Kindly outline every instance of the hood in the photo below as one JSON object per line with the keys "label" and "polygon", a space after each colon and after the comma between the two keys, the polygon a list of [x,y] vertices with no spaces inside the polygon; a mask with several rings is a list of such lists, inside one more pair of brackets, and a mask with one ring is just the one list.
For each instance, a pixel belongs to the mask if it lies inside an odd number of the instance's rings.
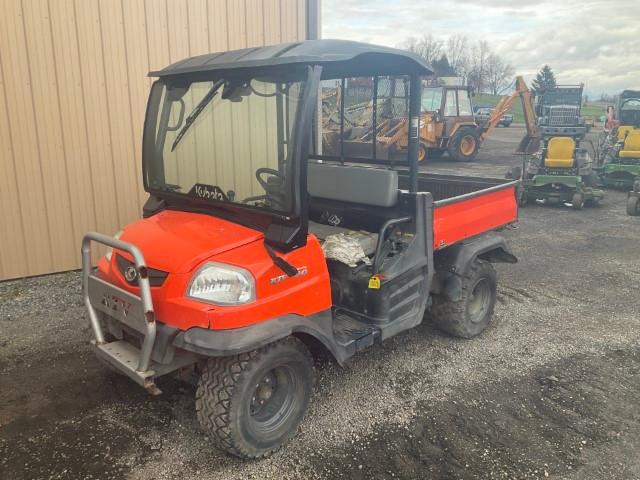
{"label": "hood", "polygon": [[[189,212],[165,210],[148,218],[139,220],[125,227],[120,239],[138,247],[144,255],[148,267],[171,273],[182,273],[189,272],[205,260],[213,256],[258,240],[263,238],[263,233],[214,216]],[[123,254],[129,258],[129,254]]]}

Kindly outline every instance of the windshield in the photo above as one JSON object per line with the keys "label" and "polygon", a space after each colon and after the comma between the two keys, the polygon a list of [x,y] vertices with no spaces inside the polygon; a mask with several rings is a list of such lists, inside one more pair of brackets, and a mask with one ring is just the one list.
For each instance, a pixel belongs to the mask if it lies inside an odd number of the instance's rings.
{"label": "windshield", "polygon": [[145,147],[144,160],[147,188],[152,191],[168,192],[209,202],[224,202],[283,213],[291,212],[293,208],[293,138],[297,115],[300,109],[307,75],[305,68],[296,73],[295,69],[287,78],[249,77],[217,78],[192,82],[159,80],[152,91],[145,129]]}
{"label": "windshield", "polygon": [[578,93],[566,92],[559,91],[557,92],[548,92],[544,93],[542,102],[547,106],[562,105],[566,105],[579,106],[581,102],[581,96],[579,92]]}
{"label": "windshield", "polygon": [[442,95],[443,90],[439,87],[424,87],[422,93],[421,104],[422,108],[422,112],[434,112],[441,108]]}
{"label": "windshield", "polygon": [[619,114],[619,119],[622,125],[627,125],[640,126],[640,99],[628,99],[623,101]]}
{"label": "windshield", "polygon": [[631,99],[624,101],[623,105],[622,103],[621,111],[630,110],[640,110],[640,99]]}

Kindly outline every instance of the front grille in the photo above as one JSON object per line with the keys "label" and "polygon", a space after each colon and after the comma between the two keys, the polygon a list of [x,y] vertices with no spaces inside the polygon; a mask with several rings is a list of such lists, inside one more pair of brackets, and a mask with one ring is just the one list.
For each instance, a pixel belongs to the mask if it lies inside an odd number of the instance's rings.
{"label": "front grille", "polygon": [[571,125],[578,125],[578,107],[566,106],[558,107],[548,107],[547,111],[548,113],[548,125],[552,126]]}
{"label": "front grille", "polygon": [[[130,267],[135,267],[135,264],[117,253],[116,255],[116,263],[120,272],[127,283],[132,286],[138,286],[137,277],[131,281],[128,280],[125,272]],[[161,287],[169,273],[151,268],[147,268],[150,286],[155,287]]]}

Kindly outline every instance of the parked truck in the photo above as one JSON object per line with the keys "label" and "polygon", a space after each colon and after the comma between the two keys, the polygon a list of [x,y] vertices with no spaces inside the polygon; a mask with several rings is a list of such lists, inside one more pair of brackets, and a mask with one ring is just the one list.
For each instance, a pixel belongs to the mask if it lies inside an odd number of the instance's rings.
{"label": "parked truck", "polygon": [[[144,186],[149,195],[141,219],[126,226],[116,237],[88,232],[82,245],[84,299],[93,333],[92,348],[102,361],[154,394],[159,394],[158,377],[180,371],[199,375],[195,404],[197,419],[217,447],[245,459],[269,455],[294,435],[311,399],[315,375],[312,352],[323,351],[341,365],[359,351],[420,324],[427,314],[441,330],[470,339],[488,327],[495,308],[497,275],[492,263],[517,261],[497,231],[517,221],[516,181],[418,173],[421,80],[431,70],[419,57],[403,51],[348,41],[316,40],[212,54],[186,59],[154,73],[145,120],[142,159]],[[407,99],[411,125],[405,162],[392,165],[332,160],[318,150],[312,130],[316,120],[320,81],[346,77],[401,77],[408,80]],[[92,244],[109,246],[109,252],[92,267]]]}

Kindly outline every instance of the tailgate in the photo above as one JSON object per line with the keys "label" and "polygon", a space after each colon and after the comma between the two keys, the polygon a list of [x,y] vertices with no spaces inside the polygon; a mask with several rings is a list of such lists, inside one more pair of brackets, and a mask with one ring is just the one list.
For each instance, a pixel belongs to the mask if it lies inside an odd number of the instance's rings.
{"label": "tailgate", "polygon": [[516,193],[518,181],[513,181],[482,190],[434,202],[433,230],[434,234],[434,250],[438,250],[468,238],[511,224],[517,220],[518,212]]}

